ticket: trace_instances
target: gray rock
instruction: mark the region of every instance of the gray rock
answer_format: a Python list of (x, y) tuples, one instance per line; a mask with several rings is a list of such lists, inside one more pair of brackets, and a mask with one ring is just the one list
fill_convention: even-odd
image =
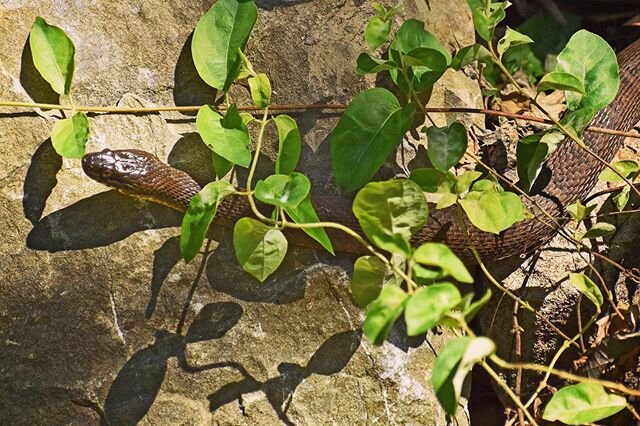
[[(450, 335), (428, 335), (430, 345), (405, 337), (400, 326), (382, 347), (373, 347), (359, 335), (364, 313), (354, 305), (348, 290), (351, 259), (293, 247), (281, 271), (261, 286), (236, 265), (227, 229), (213, 231), (206, 265), (200, 257), (190, 264), (180, 261), (177, 235), (180, 215), (156, 205), (130, 199), (87, 179), (76, 160), (62, 160), (55, 153), (48, 138), (56, 112), (35, 113), (4, 109), (0, 125), (0, 222), (3, 232), (0, 249), (0, 424), (88, 425), (103, 421), (115, 424), (271, 424), (281, 422), (300, 424), (444, 424), (444, 416), (431, 391), (429, 372), (435, 355)], [(215, 96), (195, 75), (189, 52), (189, 35), (212, 1), (92, 1), (57, 2), (8, 0), (0, 4), (0, 99), (53, 102), (59, 99), (36, 74), (26, 45), (29, 30), (37, 14), (64, 28), (76, 44), (76, 72), (72, 93), (77, 104), (107, 105), (202, 104)], [(361, 30), (373, 10), (364, 1), (264, 1), (258, 1), (261, 14), (248, 53), (256, 68), (271, 75), (276, 103), (344, 102), (374, 82), (353, 72), (356, 56), (365, 46)], [(92, 115), (89, 149), (141, 147), (192, 173), (202, 183), (212, 180), (208, 155), (196, 134), (192, 115), (168, 114), (156, 115)], [(327, 135), (336, 123), (336, 114), (306, 113), (297, 115), (305, 140), (301, 168), (310, 172), (316, 191), (331, 190)], [(404, 13), (430, 21), (428, 28), (456, 47), (453, 32), (463, 45), (474, 38), (465, 1), (429, 1), (431, 12), (421, 1), (407, 2)], [(461, 409), (458, 424), (469, 424)]]

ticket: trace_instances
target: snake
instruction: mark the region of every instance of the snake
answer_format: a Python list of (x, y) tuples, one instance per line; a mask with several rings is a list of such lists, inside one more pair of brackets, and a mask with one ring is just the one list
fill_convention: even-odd
[[(524, 255), (546, 243), (569, 221), (566, 206), (583, 199), (592, 191), (605, 164), (611, 162), (625, 141), (623, 136), (591, 132), (584, 132), (583, 141), (599, 159), (589, 155), (572, 139), (566, 138), (547, 159), (528, 197), (521, 197), (525, 207), (532, 215), (497, 235), (485, 232), (473, 226), (466, 217), (460, 218), (456, 206), (440, 209), (432, 209), (424, 226), (412, 236), (411, 243), (415, 246), (428, 242), (443, 242), (464, 259), (470, 259), (469, 244), (473, 245), (481, 257), (487, 261), (498, 260), (517, 255)], [(185, 213), (191, 199), (201, 190), (200, 185), (188, 174), (166, 164), (153, 154), (138, 149), (112, 150), (107, 149), (100, 152), (87, 153), (82, 159), (82, 166), (86, 176), (129, 195), (159, 203)], [(618, 54), (620, 88), (614, 101), (596, 114), (590, 125), (629, 132), (640, 120), (640, 38)], [(336, 222), (347, 226), (358, 232), (362, 231), (352, 209), (353, 198), (347, 195), (318, 195), (311, 199), (321, 221)], [(246, 196), (230, 195), (219, 205), (214, 222), (227, 226), (252, 213)], [(361, 254), (368, 252), (364, 245), (344, 233), (327, 229), (335, 251)], [(300, 230), (287, 229), (287, 238), (295, 244), (314, 247), (318, 244)], [(545, 218), (552, 217), (557, 225), (551, 225)]]

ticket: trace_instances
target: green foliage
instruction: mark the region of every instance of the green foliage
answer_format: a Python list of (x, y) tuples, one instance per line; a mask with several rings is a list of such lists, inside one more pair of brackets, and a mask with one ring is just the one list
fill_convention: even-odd
[(559, 132), (549, 132), (545, 133), (540, 133), (528, 136), (520, 140), (517, 145), (516, 152), (518, 177), (520, 178), (519, 184), (522, 189), (527, 192), (531, 189), (545, 162), (554, 151), (558, 145), (565, 137), (563, 133)]
[(462, 123), (455, 122), (444, 128), (440, 128), (433, 126), (426, 129), (428, 141), (428, 148), (427, 153), (433, 165), (438, 169), (445, 172), (458, 163), (466, 151), (468, 143), (466, 129)]
[(286, 254), (288, 247), (287, 241), (283, 233), (279, 230), (268, 226), (257, 220), (246, 217), (241, 219), (235, 224), (233, 235), (233, 243), (237, 259), (243, 269), (261, 282), (267, 279), (281, 264)]
[(368, 182), (401, 141), (404, 134), (408, 131), (413, 119), (415, 108), (413, 104), (402, 107), (395, 96), (384, 88), (374, 88), (362, 92), (355, 97), (341, 117), (331, 136), (331, 159), (336, 182), (345, 192), (353, 192)]
[[(319, 219), (314, 208), (309, 195), (294, 207), (285, 207), (284, 209), (287, 215), (297, 224), (309, 224), (318, 223)], [(326, 232), (323, 228), (304, 228), (303, 231), (320, 244), (330, 253), (335, 254), (330, 240)]]
[(402, 289), (396, 286), (391, 285), (383, 288), (377, 299), (370, 304), (367, 311), (367, 316), (363, 326), (364, 333), (371, 342), (377, 345), (382, 344), (387, 338), (391, 328), (395, 322), (403, 312), (408, 296)]
[(424, 23), (417, 20), (407, 20), (400, 28), (389, 48), (389, 57), (394, 63), (409, 65), (404, 72), (398, 69), (389, 70), (395, 84), (402, 89), (404, 93), (409, 94), (412, 90), (419, 93), (430, 89), (446, 70), (451, 63), (452, 57), (437, 38), (424, 29)]
[(407, 328), (407, 334), (411, 336), (422, 334), (435, 327), (441, 320), (448, 313), (461, 302), (461, 296), (458, 290), (453, 284), (447, 283), (438, 283), (421, 289), (410, 297), (406, 305), (405, 316), (405, 320)]
[(582, 81), (573, 75), (568, 73), (556, 71), (544, 76), (540, 81), (537, 87), (537, 91), (540, 92), (550, 90), (556, 90), (573, 91), (581, 94), (585, 94), (585, 89)]
[(257, 107), (263, 109), (269, 106), (271, 99), (272, 90), (271, 89), (271, 85), (267, 75), (263, 73), (260, 73), (256, 75), (248, 78), (248, 83), (250, 87), (251, 96), (254, 103)]
[(216, 181), (206, 185), (201, 191), (192, 198), (183, 219), (181, 227), (180, 248), (182, 256), (186, 262), (191, 261), (197, 254), (205, 238), (208, 229), (215, 216), (218, 207), (225, 197), (226, 197), (234, 192), (234, 187), (226, 181)]
[(454, 415), (457, 409), (458, 403), (462, 390), (463, 383), (466, 376), (473, 366), (484, 358), (495, 352), (495, 345), (490, 339), (483, 337), (471, 338), (473, 337), (461, 337), (449, 342), (439, 353), (433, 367), (431, 382), (437, 397), (441, 405), (449, 415)]
[(486, 180), (481, 180), (475, 184), (465, 198), (460, 201), (460, 203), (472, 224), (482, 231), (498, 234), (512, 226), (515, 223), (524, 219), (526, 212), (521, 200), (516, 194), (509, 192), (504, 192), (496, 183)]
[(275, 165), (275, 172), (279, 174), (290, 174), (295, 170), (300, 156), (301, 148), (301, 137), (299, 129), (294, 119), (287, 115), (282, 114), (277, 116), (273, 119), (277, 127), (279, 140), (278, 151), (278, 156)]
[(42, 17), (37, 17), (30, 32), (29, 41), (33, 62), (37, 70), (42, 76), (51, 86), (53, 90), (59, 94), (69, 94), (74, 72), (74, 60), (75, 48), (73, 43), (63, 30), (57, 26), (49, 25)]
[(379, 296), (384, 284), (387, 273), (387, 267), (381, 260), (374, 256), (362, 256), (357, 259), (354, 265), (354, 270), (351, 283), (351, 288), (352, 294), (359, 307), (365, 307)]
[(575, 240), (589, 239), (598, 238), (615, 232), (616, 228), (614, 225), (606, 222), (599, 222), (595, 224), (585, 232), (576, 232), (574, 236)]
[(257, 182), (255, 189), (255, 196), (258, 200), (268, 204), (280, 207), (293, 209), (297, 207), (303, 200), (307, 198), (310, 190), (310, 182), (306, 176), (300, 173), (295, 172), (290, 175), (275, 174)]
[(579, 200), (574, 203), (570, 205), (566, 208), (567, 212), (571, 215), (576, 222), (580, 222), (589, 216), (591, 212), (595, 209), (596, 205), (588, 206), (584, 206)]
[(224, 116), (223, 116), (206, 104), (199, 109), (196, 120), (196, 125), (199, 133), (206, 145), (218, 155), (231, 163), (246, 167), (250, 166), (251, 160), (251, 153), (249, 148), (250, 140), (247, 126), (243, 121), (235, 105), (231, 105)]
[(504, 37), (498, 41), (497, 46), (497, 50), (500, 60), (502, 60), (503, 55), (509, 48), (525, 44), (533, 43), (533, 41), (528, 35), (522, 34), (517, 31), (507, 27)]
[(493, 60), (491, 54), (487, 48), (479, 44), (474, 44), (463, 48), (458, 51), (452, 60), (451, 68), (455, 70), (459, 70), (473, 62), (478, 61), (482, 63), (489, 63)]
[(399, 6), (392, 7), (389, 11), (379, 3), (373, 3), (373, 6), (377, 13), (377, 14), (370, 19), (365, 29), (365, 39), (369, 48), (372, 50), (376, 50), (386, 42), (390, 33), (392, 25), (392, 17), (399, 11)]
[(257, 9), (253, 1), (245, 0), (218, 0), (200, 20), (197, 25), (193, 35), (191, 49), (194, 63), (200, 77), (209, 85), (217, 89), (227, 91), (240, 72), (242, 60), (239, 52), (243, 51), (246, 45), (257, 18)]
[(606, 418), (622, 410), (627, 406), (627, 402), (624, 397), (608, 393), (605, 390), (601, 385), (590, 383), (580, 383), (575, 385), (567, 386), (561, 389), (554, 395), (545, 408), (543, 415), (543, 419), (549, 421), (559, 421), (569, 425), (580, 425), (592, 423)]
[(59, 120), (54, 124), (51, 134), (51, 138), (52, 144), (55, 150), (60, 156), (68, 158), (80, 158), (84, 156), (85, 152), (85, 147), (89, 133), (89, 123), (86, 115), (82, 112), (78, 112), (70, 118)]
[(512, 4), (507, 1), (501, 2), (497, 2), (489, 0), (486, 2), (475, 0), (467, 0), (468, 3), (472, 11), (474, 26), (479, 36), (486, 41), (491, 41), (493, 38), (496, 26), (506, 17), (506, 9)]
[[(632, 160), (619, 160), (610, 166), (623, 176), (628, 179), (633, 180), (640, 174), (640, 166), (636, 161)], [(612, 170), (609, 168), (605, 168), (599, 176), (599, 180), (606, 182), (623, 182), (622, 178)]]
[(564, 48), (557, 57), (557, 71), (567, 73), (578, 79), (584, 88), (584, 94), (574, 91), (566, 92), (567, 104), (570, 110), (574, 111), (580, 108), (587, 107), (597, 111), (605, 107), (615, 98), (620, 84), (618, 66), (615, 53), (611, 47), (600, 37), (585, 30), (581, 30), (574, 34)]
[(438, 278), (443, 278), (449, 276), (462, 283), (473, 283), (473, 279), (465, 266), (462, 262), (453, 252), (449, 247), (441, 243), (429, 242), (422, 245), (416, 249), (413, 255), (413, 260), (419, 264), (426, 266), (437, 267), (440, 271)]
[(569, 273), (569, 280), (572, 285), (575, 288), (592, 302), (599, 310), (602, 305), (604, 300), (601, 292), (597, 285), (588, 277), (581, 273)]
[(353, 211), (368, 239), (378, 247), (392, 253), (400, 253), (410, 257), (411, 251), (409, 241), (410, 237), (426, 223), (428, 212), (428, 206), (423, 193), (419, 186), (410, 180), (394, 180), (383, 182), (371, 182), (358, 192), (353, 203)]

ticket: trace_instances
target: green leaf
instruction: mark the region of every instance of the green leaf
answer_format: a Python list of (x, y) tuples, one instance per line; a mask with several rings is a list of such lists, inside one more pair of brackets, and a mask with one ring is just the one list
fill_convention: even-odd
[(572, 36), (566, 46), (557, 57), (557, 71), (571, 74), (583, 83), (584, 89), (584, 94), (573, 92), (566, 92), (567, 107), (571, 110), (576, 110), (582, 107), (588, 107), (596, 111), (600, 110), (610, 103), (616, 96), (619, 86), (619, 71), (615, 53), (605, 40), (598, 36), (585, 30), (580, 30)]
[(205, 105), (200, 108), (196, 118), (196, 124), (198, 131), (206, 145), (208, 145), (215, 153), (234, 164), (240, 165), (247, 168), (251, 162), (251, 153), (249, 149), (250, 140), (247, 127), (239, 113), (235, 104), (232, 104), (228, 109), (224, 117), (207, 105)]
[(413, 255), (413, 259), (418, 263), (423, 265), (441, 268), (445, 276), (451, 276), (456, 280), (463, 283), (473, 283), (473, 278), (470, 274), (465, 266), (462, 262), (447, 245), (441, 243), (431, 242), (427, 242), (416, 249)]
[(385, 60), (380, 58), (374, 57), (366, 53), (362, 53), (358, 56), (357, 61), (356, 72), (362, 75), (367, 74), (376, 73), (397, 68), (397, 65), (392, 61)]
[(558, 145), (565, 137), (563, 133), (556, 131), (551, 131), (543, 134), (536, 134), (525, 137), (518, 142), (516, 150), (517, 166), (517, 170), (520, 181), (520, 186), (525, 192), (529, 192), (532, 186), (539, 174), (545, 162), (554, 151)]
[(485, 337), (460, 337), (449, 342), (437, 357), (432, 369), (432, 386), (441, 405), (449, 415), (454, 415), (456, 411), (461, 393), (465, 377), (474, 365), (479, 362), (484, 358), (495, 352), (496, 348), (494, 343), (489, 339)]
[(447, 127), (441, 128), (434, 126), (427, 128), (426, 132), (428, 140), (428, 145), (427, 154), (433, 165), (438, 169), (445, 172), (458, 163), (466, 151), (468, 143), (466, 129), (462, 123), (455, 122)]
[(390, 181), (369, 183), (357, 194), (353, 203), (353, 211), (368, 239), (381, 249), (394, 253), (401, 253), (409, 257), (411, 250), (408, 239), (425, 224), (428, 214), (428, 208), (426, 200), (420, 187), (412, 181), (399, 179)]
[(390, 58), (395, 64), (402, 64), (403, 56), (420, 56), (420, 61), (428, 62), (429, 66), (411, 66), (407, 71), (409, 81), (399, 70), (389, 70), (392, 79), (406, 94), (410, 93), (410, 84), (417, 93), (430, 89), (446, 70), (451, 63), (451, 55), (434, 35), (424, 29), (424, 22), (413, 19), (404, 22), (390, 46), (389, 52)]
[(490, 300), (492, 296), (492, 292), (491, 289), (487, 289), (486, 293), (482, 297), (465, 308), (463, 312), (465, 318), (465, 322), (470, 323), (483, 306), (485, 306)]
[(410, 179), (415, 182), (421, 187), (423, 191), (434, 194), (430, 196), (429, 201), (436, 202), (436, 209), (444, 208), (454, 204), (457, 200), (457, 196), (455, 192), (456, 178), (451, 172), (443, 172), (439, 170), (431, 168), (423, 168), (412, 171)]
[(593, 108), (589, 107), (582, 107), (566, 115), (560, 120), (563, 126), (568, 129), (570, 134), (572, 130), (575, 134), (575, 135), (580, 136), (584, 130), (594, 118), (596, 112)]
[(584, 206), (579, 200), (574, 203), (570, 205), (566, 208), (567, 212), (573, 217), (576, 222), (580, 222), (590, 215), (590, 214), (596, 207), (595, 205), (589, 206)]
[(476, 31), (480, 37), (486, 41), (490, 42), (493, 38), (495, 27), (506, 17), (506, 13), (505, 9), (509, 7), (511, 3), (507, 1), (499, 2), (490, 1), (488, 9), (485, 7), (484, 2), (480, 2), (473, 0), (466, 0), (472, 10), (473, 20)]
[(474, 226), (483, 231), (498, 234), (502, 231), (507, 229), (515, 223), (524, 219), (526, 212), (521, 200), (516, 194), (509, 192), (504, 192), (482, 191), (483, 192), (472, 191), (460, 202), (469, 219)]
[(271, 99), (271, 85), (269, 79), (267, 75), (263, 73), (259, 73), (254, 77), (249, 77), (248, 82), (250, 89), (252, 99), (254, 103), (258, 108), (263, 109), (270, 105)]
[(278, 174), (291, 174), (295, 169), (299, 160), (301, 149), (301, 135), (296, 122), (293, 118), (287, 115), (282, 114), (277, 116), (273, 119), (277, 127), (279, 140), (278, 155), (275, 165), (275, 172)]
[(468, 190), (472, 183), (478, 179), (482, 174), (481, 172), (477, 171), (466, 171), (459, 176), (455, 186), (456, 194), (462, 194)]
[(84, 112), (78, 112), (71, 118), (58, 120), (54, 125), (51, 134), (51, 138), (52, 144), (56, 152), (61, 156), (67, 158), (82, 158), (85, 153), (85, 146), (88, 139), (89, 131), (89, 122)]
[(402, 313), (407, 300), (408, 295), (403, 290), (396, 286), (390, 285), (383, 288), (377, 299), (370, 304), (363, 326), (364, 333), (371, 342), (376, 345), (382, 344), (386, 339), (392, 326)]
[(362, 92), (355, 97), (343, 114), (331, 135), (331, 155), (333, 170), (336, 182), (345, 192), (355, 191), (370, 180), (401, 141), (403, 136), (409, 129), (413, 121), (415, 109), (414, 104), (409, 104), (403, 108), (393, 94), (385, 89), (375, 88)]
[(407, 302), (405, 312), (405, 320), (407, 328), (407, 334), (410, 336), (415, 336), (426, 332), (436, 326), (444, 316), (448, 314), (461, 301), (461, 296), (458, 290), (453, 284), (447, 283), (439, 283), (418, 290)]
[(580, 383), (575, 385), (567, 386), (559, 390), (551, 399), (548, 403), (543, 413), (543, 419), (549, 421), (560, 421), (566, 424), (573, 425), (578, 425), (589, 424), (601, 420), (619, 412), (627, 406), (627, 402), (625, 398), (621, 396), (607, 393), (601, 385), (593, 383)]
[(290, 175), (277, 174), (269, 176), (264, 180), (259, 180), (255, 187), (255, 195), (256, 199), (264, 203), (281, 207), (293, 209), (299, 205), (308, 195), (311, 187), (309, 179), (302, 173), (295, 172)]
[(214, 152), (212, 152), (212, 161), (216, 177), (220, 179), (227, 175), (234, 165), (233, 163), (220, 156)]
[(372, 2), (372, 6), (376, 11), (378, 15), (378, 16), (383, 17), (387, 14), (387, 11), (385, 7), (379, 3), (378, 2), (374, 2), (373, 4)]
[(507, 26), (505, 34), (502, 39), (499, 40), (497, 44), (497, 51), (500, 59), (503, 55), (510, 47), (526, 44), (533, 43), (533, 40), (528, 36), (519, 32), (514, 30)]
[(360, 307), (364, 308), (378, 297), (383, 287), (387, 273), (387, 267), (381, 260), (374, 256), (362, 256), (357, 259), (354, 265), (354, 270), (351, 283), (351, 291), (356, 302)]
[(581, 273), (570, 273), (569, 278), (570, 282), (573, 286), (575, 288), (592, 302), (598, 309), (602, 306), (603, 302), (603, 295), (598, 287), (590, 278), (585, 275)]
[(387, 41), (392, 25), (392, 20), (390, 19), (385, 20), (379, 16), (373, 16), (369, 21), (365, 29), (365, 39), (370, 50), (375, 50), (381, 46)]
[(609, 234), (615, 232), (616, 228), (614, 225), (606, 222), (599, 222), (594, 224), (591, 228), (584, 233), (576, 233), (576, 238), (577, 240), (598, 238)]
[(234, 187), (229, 183), (225, 181), (216, 181), (208, 184), (197, 194), (192, 198), (182, 221), (180, 241), (180, 248), (182, 256), (186, 262), (191, 261), (197, 254), (205, 238), (208, 229), (216, 213), (218, 207), (225, 197), (234, 192)]
[(618, 210), (619, 211), (623, 211), (625, 208), (629, 200), (630, 194), (630, 188), (628, 185), (623, 188), (622, 189), (619, 194), (615, 195), (613, 198), (614, 203), (615, 203)]
[(29, 37), (30, 48), (34, 65), (43, 78), (49, 83), (54, 91), (59, 94), (69, 94), (74, 72), (74, 58), (75, 48), (73, 43), (63, 30), (57, 26), (49, 25), (42, 17), (37, 17), (34, 22)]
[(237, 260), (245, 271), (257, 279), (261, 282), (267, 279), (279, 266), (282, 262), (286, 254), (288, 246), (287, 240), (281, 231), (270, 227), (261, 222), (251, 218), (245, 217), (239, 220), (234, 227), (233, 242)]
[(456, 177), (451, 172), (430, 168), (419, 168), (421, 169), (416, 169), (411, 172), (410, 179), (419, 185), (424, 192), (433, 193), (453, 193), (456, 185)]
[(454, 57), (451, 63), (451, 68), (455, 70), (459, 70), (473, 62), (478, 61), (482, 63), (487, 63), (491, 62), (492, 58), (491, 54), (487, 48), (479, 44), (475, 44), (473, 45), (467, 46), (459, 50)]
[(194, 64), (201, 78), (209, 85), (217, 89), (225, 91), (229, 88), (239, 74), (242, 62), (239, 52), (244, 50), (257, 18), (257, 9), (253, 1), (243, 0), (218, 0), (200, 20), (196, 26), (193, 36), (191, 48)]
[[(640, 172), (640, 167), (636, 161), (632, 160), (623, 160), (615, 162), (610, 166), (626, 178), (627, 178)], [(605, 182), (623, 182), (624, 180), (609, 168), (605, 168), (601, 173), (598, 179)]]
[[(315, 211), (309, 195), (303, 200), (294, 208), (289, 207), (285, 207), (285, 211), (288, 215), (295, 223), (299, 224), (318, 223), (319, 219)], [(303, 231), (320, 244), (330, 253), (335, 254), (330, 240), (326, 232), (323, 228), (304, 228)]]
[(559, 90), (576, 92), (581, 94), (585, 94), (585, 89), (582, 81), (573, 75), (565, 72), (556, 71), (547, 74), (542, 78), (538, 84), (537, 89), (538, 93), (549, 90)]
[(241, 63), (237, 78), (238, 80), (250, 77), (250, 76), (254, 76), (257, 74), (254, 70), (252, 64), (241, 49), (238, 49), (238, 54), (240, 58)]

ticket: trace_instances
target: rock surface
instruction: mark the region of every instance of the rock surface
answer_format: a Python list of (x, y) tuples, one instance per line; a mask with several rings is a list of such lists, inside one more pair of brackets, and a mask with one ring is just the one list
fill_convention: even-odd
[[(348, 290), (351, 259), (297, 248), (291, 250), (281, 271), (261, 286), (236, 265), (228, 229), (215, 230), (206, 255), (187, 265), (180, 261), (177, 234), (181, 216), (163, 207), (136, 201), (96, 184), (83, 175), (78, 161), (60, 160), (48, 139), (54, 114), (4, 109), (0, 118), (0, 222), (3, 231), (0, 247), (0, 424), (60, 425), (121, 424), (328, 424), (444, 424), (445, 420), (429, 384), (433, 354), (447, 341), (447, 335), (427, 335), (430, 344), (406, 339), (400, 326), (382, 347), (373, 347), (359, 335), (364, 314), (353, 303)], [(191, 30), (213, 1), (197, 0), (115, 2), (103, 0), (64, 2), (6, 0), (0, 6), (0, 99), (45, 102), (59, 101), (31, 64), (26, 37), (37, 15), (65, 29), (76, 45), (76, 73), (72, 90), (76, 104), (109, 105), (188, 105), (209, 102), (214, 94), (195, 75), (189, 49)], [(374, 82), (353, 72), (356, 55), (365, 47), (361, 31), (372, 10), (365, 2), (337, 0), (323, 1), (258, 1), (260, 16), (248, 53), (255, 67), (271, 75), (277, 103), (344, 102)], [(192, 173), (201, 183), (212, 179), (207, 154), (196, 133), (192, 115), (167, 114), (159, 115), (92, 115), (89, 151), (105, 148), (143, 148)], [(404, 15), (427, 20), (429, 29), (455, 48), (474, 39), (465, 0), (406, 1)], [(330, 190), (327, 135), (336, 123), (336, 114), (307, 113), (296, 115), (305, 140), (301, 168), (310, 172), (315, 191)], [(469, 424), (462, 409), (457, 424)]]

